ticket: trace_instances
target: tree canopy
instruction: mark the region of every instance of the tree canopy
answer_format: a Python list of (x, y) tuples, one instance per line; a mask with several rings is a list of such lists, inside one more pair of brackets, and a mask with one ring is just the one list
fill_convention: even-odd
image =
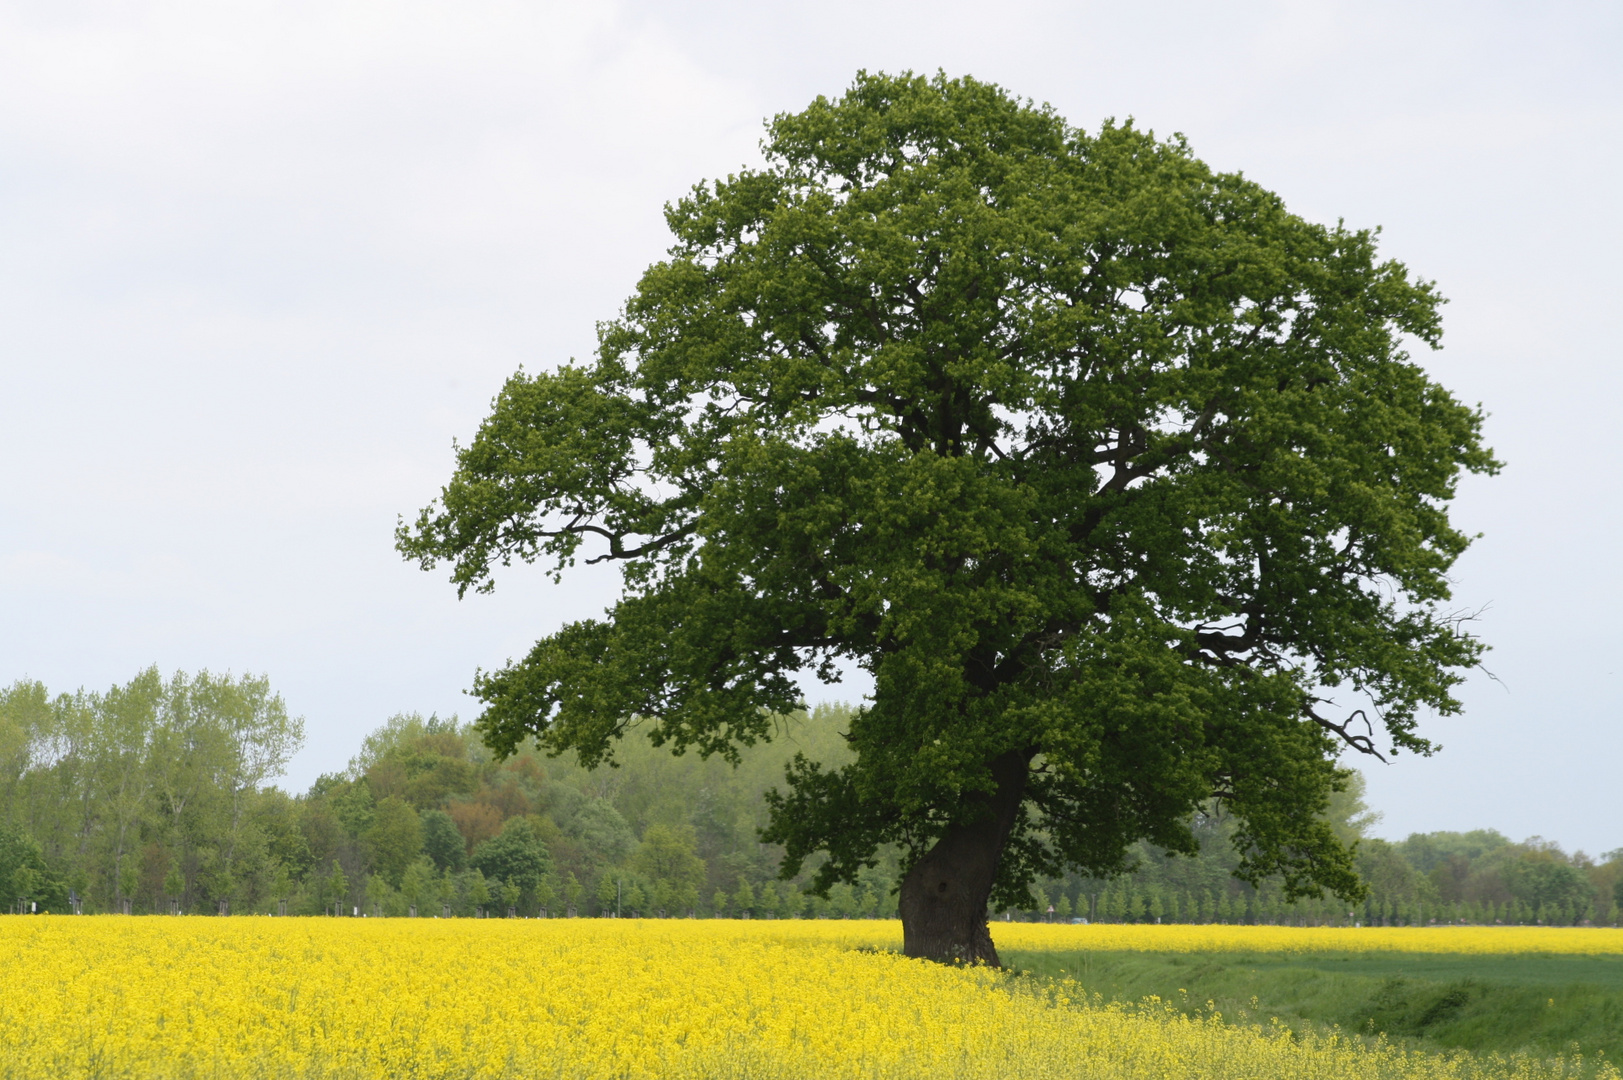
[(549, 853), (526, 818), (514, 818), (507, 822), (499, 835), (483, 841), (475, 847), (470, 863), (486, 877), (517, 886), (524, 894), (531, 894), (540, 887), (551, 866)]
[(9, 823), (55, 871), (45, 877), (62, 887), (45, 889), (52, 910), (63, 910), (71, 889), (96, 907), (117, 910), (121, 902), (158, 890), (171, 873), (184, 868), (188, 893), (228, 900), (245, 886), (263, 884), (287, 853), (276, 799), (265, 792), (303, 742), (303, 719), (291, 716), (265, 676), (176, 673), (167, 679), (150, 667), (129, 682), (98, 692), (51, 695), (42, 683), (26, 679), (0, 690), (0, 830)]
[(1120, 871), (1135, 841), (1192, 853), (1191, 814), (1214, 797), (1233, 815), (1240, 877), (1279, 876), (1290, 893), (1361, 891), (1348, 850), (1319, 815), (1342, 780), (1337, 753), (1432, 752), (1416, 725), (1422, 711), (1457, 712), (1453, 689), (1484, 649), (1447, 606), (1449, 568), (1469, 542), (1446, 516), (1460, 474), (1498, 468), (1479, 436), (1482, 416), (1432, 381), (1405, 350), (1439, 343), (1438, 291), (1377, 251), (1373, 232), (1305, 222), (1253, 181), (1208, 169), (1183, 141), (1108, 121), (1095, 134), (976, 80), (861, 74), (846, 94), (769, 123), (764, 166), (701, 185), (666, 210), (675, 243), (601, 334), (595, 359), (509, 379), (437, 502), (397, 534), (400, 550), (429, 568), (444, 559), (459, 590), (490, 590), (499, 565), (543, 561), (556, 578), (582, 558), (621, 566), (623, 592), (602, 618), (566, 624), (518, 660), (475, 679), (488, 744), (509, 753), (527, 739), (601, 763), (632, 724), (648, 724), (656, 742), (725, 756), (772, 734), (772, 718), (802, 704), (797, 678), (854, 661), (873, 676), (873, 697), (849, 725), (854, 760), (834, 770), (801, 758), (790, 770), (766, 836), (786, 845), (788, 873), (822, 851), (821, 886), (852, 878), (888, 842), (910, 853), (900, 901), (909, 953), (997, 962), (983, 923), (988, 903), (1019, 903), (1036, 874)]

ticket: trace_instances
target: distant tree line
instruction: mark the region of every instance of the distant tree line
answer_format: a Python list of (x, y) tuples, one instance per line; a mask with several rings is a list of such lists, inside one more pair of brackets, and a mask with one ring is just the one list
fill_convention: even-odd
[[(778, 720), (775, 741), (744, 750), (736, 767), (718, 758), (677, 757), (639, 737), (622, 741), (615, 766), (589, 770), (527, 750), (496, 762), (471, 724), (413, 714), (393, 717), (368, 736), (346, 769), (322, 776), (302, 795), (272, 786), (303, 740), (303, 727), (261, 676), (162, 675), (153, 668), (103, 693), (52, 694), (28, 680), (0, 692), (0, 905), (66, 912), (72, 893), (87, 912), (432, 915), (506, 914), (861, 918), (896, 915), (897, 852), (883, 849), (854, 885), (836, 884), (822, 897), (807, 887), (814, 864), (796, 881), (777, 880), (781, 848), (758, 840), (768, 817), (766, 797), (795, 751), (834, 766), (845, 760), (850, 709), (835, 705)], [(1515, 844), (1493, 831), (1421, 834), (1397, 844), (1365, 836), (1375, 819), (1362, 802), (1361, 777), (1331, 806), (1330, 823), (1345, 839), (1357, 839), (1359, 872), (1370, 887), (1370, 899), (1354, 908), (1330, 899), (1285, 902), (1274, 884), (1256, 888), (1234, 881), (1233, 825), (1218, 809), (1194, 822), (1202, 851), (1191, 859), (1140, 847), (1133, 872), (1115, 879), (1047, 878), (1034, 887), (1035, 909), (991, 913), (998, 918), (1151, 922), (1612, 923), (1623, 904), (1623, 850), (1595, 860), (1537, 839)]]
[(838, 761), (847, 711), (834, 707), (780, 722), (782, 739), (746, 755), (737, 769), (720, 759), (677, 758), (641, 739), (626, 741), (617, 768), (586, 769), (527, 750), (504, 762), (495, 761), (470, 724), (416, 714), (396, 716), (368, 736), (347, 769), (320, 777), (304, 794), (289, 794), (270, 784), (302, 744), (303, 727), (262, 677), (163, 676), (153, 669), (103, 693), (50, 694), (40, 682), (22, 681), (0, 692), (0, 907), (64, 911), (75, 894), (86, 912), (183, 913), (507, 914), (800, 916), (890, 916), (895, 910), (893, 857), (823, 898), (775, 878), (781, 850), (757, 840), (767, 815), (764, 797), (795, 750)]
[(1110, 881), (1078, 878), (1051, 879), (1038, 885), (1036, 911), (999, 913), (1010, 918), (1086, 919), (1108, 922), (1195, 922), (1360, 925), (1425, 925), (1447, 923), (1526, 925), (1615, 924), (1623, 910), (1623, 848), (1594, 859), (1579, 851), (1568, 855), (1558, 844), (1536, 837), (1516, 844), (1494, 830), (1414, 834), (1397, 843), (1365, 835), (1378, 819), (1363, 803), (1364, 779), (1354, 772), (1347, 789), (1332, 802), (1330, 824), (1344, 840), (1356, 841), (1356, 867), (1369, 892), (1364, 902), (1351, 905), (1329, 898), (1286, 902), (1271, 882), (1258, 889), (1232, 879), (1237, 857), (1229, 838), (1234, 828), (1218, 808), (1195, 823), (1202, 850), (1197, 858), (1171, 857), (1140, 844), (1135, 872)]
[(642, 740), (628, 740), (616, 766), (587, 771), (566, 760), (547, 758), (528, 748), (504, 762), (495, 762), (472, 726), (434, 716), (398, 715), (367, 737), (346, 771), (323, 776), (296, 802), (304, 843), (302, 888), (291, 909), (312, 912), (334, 903), (381, 915), (502, 913), (564, 915), (788, 917), (798, 915), (892, 915), (895, 864), (880, 864), (862, 884), (817, 897), (775, 877), (781, 850), (759, 842), (757, 834), (766, 821), (764, 793), (779, 776), (793, 748), (837, 755), (843, 709), (822, 709), (784, 722), (786, 742), (760, 747), (736, 768), (719, 759), (677, 757)]
[(279, 821), (292, 821), (295, 801), (270, 786), (302, 743), (303, 727), (261, 676), (176, 675), (166, 681), (154, 667), (103, 693), (50, 694), (40, 682), (22, 681), (0, 692), (0, 902), (65, 911), (70, 893), (83, 897), (84, 910), (159, 909), (174, 902), (196, 911), (218, 899), (270, 895), (282, 886), (290, 866)]

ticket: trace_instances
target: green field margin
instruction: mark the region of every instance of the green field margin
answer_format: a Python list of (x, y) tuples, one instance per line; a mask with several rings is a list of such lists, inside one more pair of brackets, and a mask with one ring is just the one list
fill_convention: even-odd
[(1623, 955), (1348, 952), (1288, 953), (1254, 951), (1166, 952), (1107, 950), (1004, 950), (1005, 968), (1038, 978), (1073, 978), (1087, 991), (1109, 1001), (1138, 1002), (1153, 996), (1191, 1014), (1216, 1011), (1232, 1022), (1265, 1024), (1276, 1018), (1296, 1029), (1329, 1027), (1431, 1050), (1463, 1050), (1475, 1053), (1579, 1054), (1591, 1061), (1623, 1062)]

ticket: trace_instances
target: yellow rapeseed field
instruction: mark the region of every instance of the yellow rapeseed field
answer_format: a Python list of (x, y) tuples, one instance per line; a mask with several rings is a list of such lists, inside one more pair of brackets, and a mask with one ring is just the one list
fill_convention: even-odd
[(1381, 928), (1185, 925), (1101, 924), (1087, 926), (994, 922), (991, 927), (998, 948), (1029, 950), (1072, 950), (1178, 952), (1377, 952), (1517, 954), (1623, 955), (1623, 928), (1445, 926)]
[[(1447, 1057), (1227, 1024), (1218, 1016), (1189, 1018), (1168, 1008), (1103, 1006), (1078, 987), (907, 960), (895, 954), (898, 924), (865, 922), (409, 920), (61, 916), (0, 919), (0, 1078), (161, 1078), (655, 1078), (1082, 1078), (1150, 1080), (1332, 1080), (1538, 1079), (1576, 1074), (1580, 1063)], [(1616, 931), (1324, 931), (1234, 927), (1082, 927), (997, 924), (998, 944), (1018, 948), (1393, 948), (1615, 952), (1622, 944)]]

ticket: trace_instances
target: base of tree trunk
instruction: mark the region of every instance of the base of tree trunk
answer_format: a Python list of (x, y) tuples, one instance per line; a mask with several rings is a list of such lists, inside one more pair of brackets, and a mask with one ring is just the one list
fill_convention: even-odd
[(1010, 753), (1000, 758), (991, 766), (997, 789), (982, 800), (981, 814), (965, 824), (949, 829), (906, 875), (900, 887), (899, 904), (906, 955), (944, 962), (1001, 966), (988, 929), (987, 908), (1001, 857), (1024, 795), (1029, 755)]

